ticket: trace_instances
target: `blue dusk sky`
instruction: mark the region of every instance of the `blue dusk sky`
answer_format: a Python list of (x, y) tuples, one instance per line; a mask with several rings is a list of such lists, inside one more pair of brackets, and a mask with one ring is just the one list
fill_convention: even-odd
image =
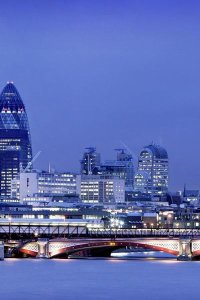
[(122, 147), (124, 142), (136, 157), (143, 146), (153, 141), (165, 147), (168, 151), (170, 164), (170, 186), (172, 190), (181, 189), (186, 182), (188, 188), (200, 188), (200, 7), (200, 1), (151, 0), (109, 0), (47, 0), (10, 0), (0, 2), (0, 87), (3, 88), (7, 80), (13, 80), (26, 106), (30, 124), (34, 152), (43, 151), (35, 164), (37, 168), (48, 168), (49, 163), (58, 170), (78, 171), (83, 149), (88, 146), (96, 146), (103, 159), (112, 159), (116, 155), (113, 149)]

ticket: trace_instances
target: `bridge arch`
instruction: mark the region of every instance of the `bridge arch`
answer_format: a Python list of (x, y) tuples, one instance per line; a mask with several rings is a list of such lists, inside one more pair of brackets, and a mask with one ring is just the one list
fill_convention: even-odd
[(21, 252), (31, 256), (42, 257), (47, 257), (52, 258), (57, 256), (66, 254), (68, 257), (70, 254), (82, 251), (93, 251), (93, 254), (95, 249), (102, 249), (102, 251), (109, 249), (110, 253), (111, 251), (117, 248), (123, 248), (127, 246), (138, 247), (146, 249), (161, 251), (172, 254), (177, 256), (177, 259), (182, 260), (190, 259), (193, 257), (200, 256), (200, 239), (194, 239), (162, 238), (119, 238), (114, 240), (110, 239), (84, 239), (82, 238), (78, 239), (63, 239), (51, 240), (39, 239), (36, 241), (29, 242), (23, 245), (20, 249)]
[(109, 240), (107, 241), (100, 241), (81, 243), (69, 243), (67, 244), (61, 243), (60, 246), (58, 242), (50, 242), (49, 247), (49, 257), (53, 258), (63, 254), (69, 255), (75, 253), (77, 253), (81, 251), (89, 250), (93, 250), (98, 248), (105, 249), (109, 248), (112, 250), (119, 248), (123, 248), (127, 246), (131, 246), (135, 248), (142, 248), (151, 250), (162, 251), (166, 253), (172, 254), (177, 256), (179, 253), (179, 247), (178, 240), (173, 241), (173, 243), (166, 243), (166, 239), (164, 243), (156, 241), (143, 241), (139, 240), (131, 241), (125, 241)]
[(32, 257), (36, 257), (38, 254), (38, 247), (37, 242), (33, 241), (34, 242), (29, 242), (23, 245), (23, 246), (18, 250), (22, 253)]

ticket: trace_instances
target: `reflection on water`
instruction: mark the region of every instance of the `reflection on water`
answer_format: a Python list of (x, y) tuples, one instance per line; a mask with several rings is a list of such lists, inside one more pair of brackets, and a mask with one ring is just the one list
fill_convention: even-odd
[(92, 300), (133, 299), (144, 300), (151, 299), (174, 300), (199, 299), (199, 284), (200, 262), (179, 262), (174, 259), (160, 260), (139, 259), (135, 260), (124, 260), (111, 258), (106, 260), (76, 259), (54, 259), (50, 260), (34, 259), (8, 259), (0, 262), (0, 280), (1, 284), (0, 293), (1, 300), (38, 300), (42, 299), (55, 300)]
[(174, 259), (172, 258), (176, 259), (176, 256), (174, 255), (159, 251), (136, 251), (132, 252), (130, 251), (126, 252), (120, 251), (116, 251), (111, 253), (111, 257), (121, 258), (125, 258), (129, 259), (134, 258), (140, 259), (138, 258), (147, 259)]

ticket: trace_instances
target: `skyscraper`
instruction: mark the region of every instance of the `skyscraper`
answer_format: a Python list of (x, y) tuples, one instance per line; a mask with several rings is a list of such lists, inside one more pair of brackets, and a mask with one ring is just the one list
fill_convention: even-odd
[(11, 192), (11, 179), (15, 177), (20, 170), (20, 168), (26, 168), (28, 164), (30, 164), (32, 157), (32, 152), (30, 132), (29, 127), (28, 120), (25, 107), (19, 93), (13, 83), (8, 81), (0, 96), (0, 196), (10, 196)]
[(161, 195), (165, 194), (168, 190), (168, 155), (166, 150), (162, 147), (154, 144), (150, 144), (142, 149), (139, 156), (138, 166), (138, 170), (135, 176), (135, 181), (134, 188), (139, 191), (148, 193), (154, 195)]
[(81, 174), (88, 175), (97, 174), (98, 172), (98, 167), (100, 166), (101, 160), (100, 154), (96, 152), (96, 148), (94, 147), (90, 147), (86, 148), (87, 152), (84, 152), (83, 157), (83, 158), (81, 161)]

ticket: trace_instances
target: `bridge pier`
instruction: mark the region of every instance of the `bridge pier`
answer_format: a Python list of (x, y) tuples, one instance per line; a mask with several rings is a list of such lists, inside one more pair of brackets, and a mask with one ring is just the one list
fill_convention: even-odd
[(38, 251), (37, 258), (49, 258), (49, 250), (48, 252), (49, 247), (49, 243), (48, 239), (38, 239), (37, 243), (38, 247)]
[(0, 260), (4, 260), (4, 242), (2, 241), (0, 241)]
[(191, 239), (187, 238), (185, 239), (180, 239), (179, 242), (179, 254), (177, 258), (177, 260), (182, 261), (188, 261), (192, 260), (191, 243)]

